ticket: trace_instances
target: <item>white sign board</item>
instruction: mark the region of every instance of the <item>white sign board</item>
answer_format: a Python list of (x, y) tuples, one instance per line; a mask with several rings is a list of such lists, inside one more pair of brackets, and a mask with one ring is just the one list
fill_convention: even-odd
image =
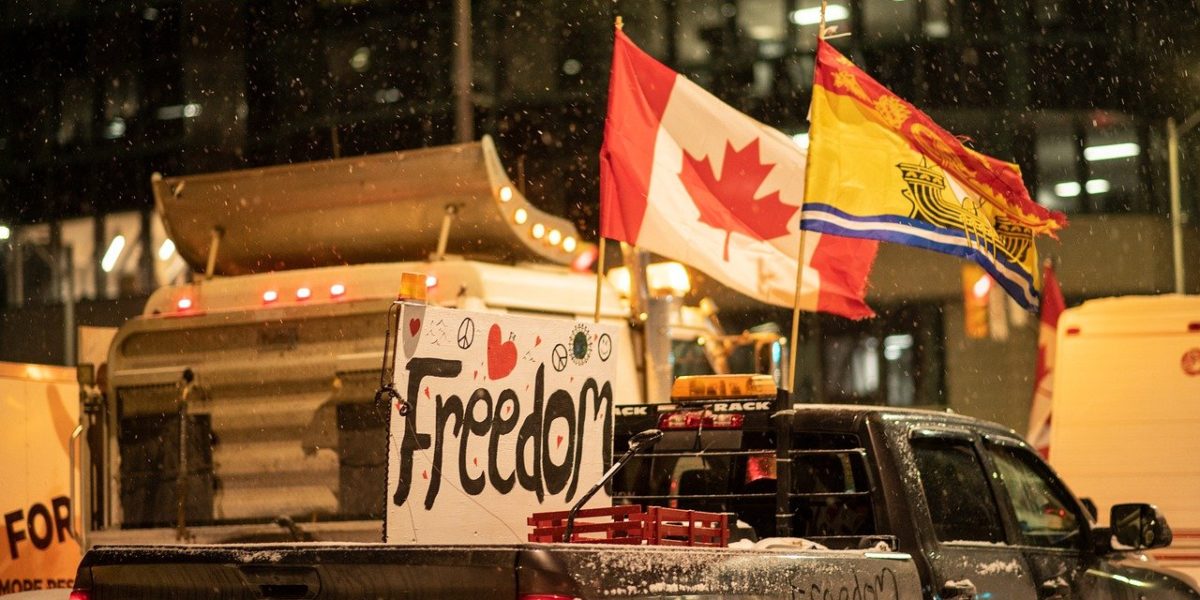
[[(513, 543), (527, 541), (527, 517), (534, 512), (567, 510), (600, 478), (611, 457), (613, 386), (616, 378), (615, 327), (589, 322), (474, 312), (415, 304), (403, 304), (398, 325), (394, 385), (399, 397), (389, 411), (388, 484), (384, 534), (386, 543), (409, 544)], [(606, 506), (612, 502), (602, 490), (587, 506)], [(407, 413), (401, 416), (400, 404), (406, 405)]]

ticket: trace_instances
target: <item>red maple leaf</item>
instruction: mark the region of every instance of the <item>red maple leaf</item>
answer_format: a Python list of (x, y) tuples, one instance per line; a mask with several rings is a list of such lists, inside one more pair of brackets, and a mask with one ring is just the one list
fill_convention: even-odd
[(721, 176), (717, 178), (708, 157), (697, 158), (685, 151), (683, 168), (679, 175), (700, 213), (700, 222), (726, 231), (723, 258), (729, 261), (729, 241), (734, 232), (762, 241), (789, 234), (788, 223), (799, 207), (781, 204), (778, 190), (757, 199), (755, 193), (775, 165), (760, 162), (759, 142), (757, 138), (740, 150), (734, 149), (727, 140)]

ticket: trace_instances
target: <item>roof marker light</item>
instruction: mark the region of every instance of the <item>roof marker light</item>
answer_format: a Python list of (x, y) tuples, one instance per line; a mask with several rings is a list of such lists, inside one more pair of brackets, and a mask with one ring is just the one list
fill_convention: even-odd
[(331, 297), (340, 297), (346, 293), (346, 288), (342, 283), (337, 283), (330, 286), (330, 293)]
[(598, 257), (598, 251), (595, 245), (589, 245), (575, 257), (571, 264), (571, 269), (576, 272), (588, 272)]
[(575, 238), (571, 236), (566, 236), (563, 240), (562, 246), (564, 251), (569, 253), (574, 252), (577, 246), (577, 243)]
[(515, 224), (519, 225), (523, 225), (527, 221), (528, 217), (527, 211), (523, 208), (518, 208), (513, 214), (513, 219)]
[(552, 229), (547, 236), (547, 240), (552, 246), (556, 246), (560, 243), (562, 239), (562, 235), (560, 231), (556, 229)]
[(544, 237), (546, 232), (545, 226), (541, 223), (535, 223), (531, 229), (531, 233), (534, 239), (540, 239)]
[(278, 292), (275, 290), (266, 290), (262, 296), (264, 303), (270, 303), (275, 302), (278, 298)]
[(296, 295), (297, 299), (302, 300), (307, 299), (311, 297), (312, 293), (311, 289), (307, 287), (301, 287), (296, 290)]
[(502, 202), (507, 202), (511, 200), (513, 196), (512, 188), (506, 185), (500, 188), (499, 193), (499, 197)]
[(191, 309), (193, 305), (192, 299), (184, 297), (177, 300), (176, 306), (178, 311), (185, 311)]

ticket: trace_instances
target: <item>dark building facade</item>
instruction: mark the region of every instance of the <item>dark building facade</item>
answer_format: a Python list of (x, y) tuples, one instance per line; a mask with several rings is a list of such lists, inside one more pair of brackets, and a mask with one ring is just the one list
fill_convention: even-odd
[[(179, 175), (430, 146), (490, 133), (529, 198), (596, 236), (598, 151), (603, 133), (613, 18), (620, 13), (634, 41), (727, 102), (804, 143), (820, 0), (654, 0), (646, 2), (507, 0), (414, 1), (410, 0), (150, 0), (137, 2), (6, 0), (0, 3), (0, 83), (0, 223), (12, 227), (48, 223), (45, 252), (5, 250), (6, 309), (0, 327), (0, 359), (70, 362), (49, 343), (18, 351), (13, 331), (35, 325), (34, 313), (62, 316), (62, 264), (46, 259), (64, 242), (56, 221), (94, 216), (93, 249), (69, 268), (89, 272), (71, 294), (89, 305), (144, 295), (163, 280), (151, 243), (151, 173)], [(1042, 253), (1056, 261), (1070, 303), (1096, 296), (1173, 291), (1165, 119), (1184, 119), (1200, 108), (1200, 7), (1193, 1), (1073, 0), (829, 0), (827, 20), (848, 35), (833, 42), (857, 64), (980, 150), (1019, 163), (1036, 201), (1067, 213), (1073, 223), (1060, 242), (1044, 244)], [(808, 318), (801, 372), (815, 397), (830, 400), (949, 406), (1020, 426), (1031, 386), (1036, 320), (1006, 311), (1007, 335), (973, 340), (963, 331), (962, 276), (953, 258), (886, 247), (874, 272), (871, 299), (881, 318), (859, 323), (821, 317)], [(112, 280), (98, 268), (113, 235), (104, 218), (124, 210), (144, 214), (136, 276)], [(1183, 213), (1197, 215), (1196, 160), (1200, 134), (1183, 132)], [(789, 319), (785, 313), (729, 298), (724, 319), (735, 326)], [(1200, 289), (1199, 249), (1194, 217), (1185, 229), (1184, 260), (1193, 293)], [(129, 302), (82, 311), (78, 318), (115, 325)], [(469, 94), (455, 85), (456, 77), (469, 77)], [(462, 48), (470, 58), (455, 65)]]

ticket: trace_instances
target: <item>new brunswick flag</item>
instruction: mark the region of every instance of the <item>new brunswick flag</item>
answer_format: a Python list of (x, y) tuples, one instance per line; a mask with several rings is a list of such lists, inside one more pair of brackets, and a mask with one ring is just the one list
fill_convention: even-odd
[(810, 118), (810, 146), (801, 227), (810, 231), (905, 244), (963, 257), (979, 264), (1022, 306), (1032, 311), (1038, 306), (1040, 285), (1034, 235), (1051, 234), (1065, 224), (1065, 218), (1034, 203), (1025, 189), (1018, 166), (967, 149), (960, 140), (934, 123), (929, 117), (876, 82), (822, 39), (819, 43)]

